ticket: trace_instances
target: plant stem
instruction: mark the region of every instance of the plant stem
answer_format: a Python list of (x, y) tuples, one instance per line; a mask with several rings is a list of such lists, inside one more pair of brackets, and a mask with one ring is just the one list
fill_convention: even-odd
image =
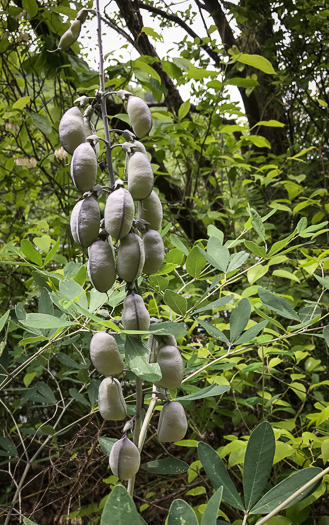
[[(140, 433), (141, 427), (141, 416), (143, 396), (142, 389), (142, 380), (136, 376), (136, 408), (135, 412), (134, 433), (133, 438), (134, 444), (138, 447)], [(129, 494), (133, 497), (134, 488), (135, 480), (135, 475), (133, 478), (129, 479), (128, 484), (128, 490)]]
[(249, 513), (247, 511), (244, 515), (244, 516), (243, 520), (242, 525), (246, 525)]
[[(143, 422), (140, 433), (139, 438), (138, 447), (141, 452), (144, 443), (147, 430), (149, 423), (153, 413), (153, 411), (157, 401), (157, 396), (155, 392), (153, 392), (152, 395), (150, 403)], [(154, 391), (156, 388), (154, 384), (152, 390)]]
[(96, 0), (97, 28), (98, 39), (99, 59), (99, 77), (100, 81), (101, 101), (101, 110), (105, 136), (105, 144), (107, 164), (109, 175), (110, 184), (110, 188), (113, 189), (115, 184), (114, 177), (112, 161), (111, 146), (111, 142), (108, 123), (106, 102), (105, 89), (104, 62), (103, 55), (103, 51), (101, 29), (101, 18), (99, 4), (99, 0)]

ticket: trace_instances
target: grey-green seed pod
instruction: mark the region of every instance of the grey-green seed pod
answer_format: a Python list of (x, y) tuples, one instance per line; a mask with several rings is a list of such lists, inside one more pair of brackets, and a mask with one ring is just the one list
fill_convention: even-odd
[(98, 240), (91, 245), (88, 251), (89, 260), (88, 261), (88, 274), (91, 282), (95, 289), (102, 293), (106, 293), (113, 285), (116, 279), (116, 273), (113, 248), (111, 243), (102, 240)]
[(116, 378), (107, 377), (99, 384), (98, 399), (99, 411), (104, 420), (121, 421), (126, 417), (127, 413), (126, 408), (126, 404), (123, 395), (121, 386), (119, 382)]
[(149, 196), (145, 199), (139, 202), (137, 206), (137, 219), (143, 219), (149, 223), (151, 229), (157, 230), (161, 227), (163, 216), (162, 204), (158, 196), (154, 190), (153, 190)]
[(145, 256), (145, 260), (143, 268), (143, 273), (150, 275), (156, 273), (161, 267), (163, 263), (165, 254), (164, 245), (163, 240), (160, 234), (155, 230), (150, 229), (143, 235), (143, 239)]
[(175, 389), (179, 387), (183, 379), (184, 373), (184, 363), (182, 357), (178, 348), (174, 346), (170, 345), (166, 345), (161, 348), (158, 353), (157, 359), (157, 363), (159, 364), (162, 375), (162, 377), (159, 381), (155, 383), (156, 386), (168, 389)]
[(138, 449), (134, 443), (125, 436), (116, 442), (113, 446), (110, 453), (109, 460), (110, 466), (113, 473), (117, 477), (122, 480), (128, 480), (135, 476), (140, 466), (140, 454)]
[(127, 106), (127, 111), (133, 130), (137, 137), (141, 138), (147, 135), (150, 131), (152, 127), (152, 117), (150, 109), (144, 100), (138, 97), (134, 96), (129, 96)]
[(150, 194), (153, 188), (154, 182), (154, 176), (151, 164), (146, 155), (143, 153), (136, 151), (129, 159), (127, 168), (128, 178), (128, 190), (131, 194), (134, 200), (142, 200), (147, 198)]
[(82, 114), (78, 107), (73, 107), (66, 111), (61, 119), (59, 126), (59, 138), (62, 146), (68, 153), (72, 155), (74, 151), (81, 143), (85, 142), (86, 134), (84, 122)]
[(89, 10), (85, 8), (84, 8), (80, 10), (79, 11), (76, 16), (76, 18), (78, 21), (79, 19), (82, 25), (86, 20), (89, 12)]
[(184, 409), (182, 405), (177, 401), (172, 401), (165, 405), (164, 405), (161, 411), (159, 420), (157, 433), (159, 441), (164, 442), (174, 442), (179, 441), (183, 439), (187, 431), (188, 426), (186, 417)]
[(142, 239), (134, 233), (130, 233), (120, 241), (117, 257), (117, 273), (119, 277), (128, 282), (134, 282), (141, 274), (145, 259), (145, 257)]
[[(150, 325), (150, 316), (143, 299), (140, 295), (133, 293), (126, 297), (123, 303), (123, 308), (121, 321), (123, 326), (125, 330), (148, 330)], [(137, 333), (134, 337), (138, 337)]]
[(93, 364), (97, 371), (105, 376), (109, 376), (121, 374), (124, 367), (124, 363), (118, 349), (117, 343), (113, 336), (104, 331), (94, 334), (90, 342), (90, 356)]
[[(88, 117), (87, 119), (84, 115), (83, 119), (84, 121), (85, 131), (86, 137), (96, 134), (96, 129), (94, 125)], [(96, 157), (97, 160), (100, 154), (100, 147), (99, 140), (94, 142), (92, 146), (94, 150)], [(92, 114), (93, 110), (91, 106), (88, 106), (87, 110), (86, 110), (88, 114), (88, 108), (91, 108), (91, 112)]]
[(87, 247), (97, 240), (99, 232), (100, 222), (100, 210), (96, 199), (92, 195), (78, 202), (73, 208), (70, 221), (71, 231), (74, 241), (84, 247)]
[(83, 193), (91, 190), (96, 183), (97, 175), (97, 161), (94, 149), (92, 147), (89, 142), (83, 142), (74, 151), (71, 163), (71, 177), (74, 184), (78, 189), (79, 191)]
[(134, 214), (134, 204), (133, 199), (129, 191), (123, 188), (120, 188), (111, 193), (107, 199), (104, 215), (105, 223), (105, 228), (108, 233), (117, 240), (127, 236), (132, 226)]
[(150, 350), (150, 354), (149, 361), (150, 363), (154, 363), (157, 362), (158, 353), (160, 349), (164, 346), (169, 345), (176, 347), (177, 347), (177, 343), (176, 338), (172, 335), (158, 336), (151, 334), (150, 334), (148, 338), (148, 340), (147, 345)]

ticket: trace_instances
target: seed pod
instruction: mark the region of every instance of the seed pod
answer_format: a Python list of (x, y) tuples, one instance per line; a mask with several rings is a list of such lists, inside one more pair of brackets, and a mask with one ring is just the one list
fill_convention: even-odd
[[(85, 129), (85, 133), (86, 137), (96, 134), (96, 129), (94, 125), (91, 121), (90, 118), (83, 117)], [(100, 154), (100, 150), (99, 139), (96, 143), (96, 141), (92, 144), (96, 157), (97, 160)], [(88, 105), (88, 108), (91, 108), (91, 114), (92, 112), (92, 107)]]
[(163, 240), (160, 234), (155, 230), (148, 230), (143, 236), (144, 249), (145, 255), (145, 260), (143, 268), (143, 273), (150, 275), (156, 273), (161, 267), (163, 263), (165, 254), (164, 245)]
[(147, 154), (147, 152), (144, 145), (140, 142), (136, 140), (132, 141), (134, 142), (124, 142), (121, 146), (124, 151), (129, 153), (134, 152), (140, 152), (145, 154), (146, 156)]
[(88, 9), (84, 8), (77, 13), (76, 19), (79, 20), (80, 20), (81, 24), (82, 24), (86, 21), (89, 11)]
[(172, 401), (165, 405), (164, 405), (161, 411), (159, 420), (157, 433), (159, 441), (164, 442), (174, 442), (179, 441), (183, 439), (187, 431), (188, 426), (186, 417), (184, 409), (182, 405), (177, 401)]
[(140, 454), (138, 449), (134, 443), (125, 436), (116, 442), (113, 446), (110, 453), (109, 460), (110, 466), (113, 473), (117, 477), (122, 480), (127, 480), (135, 476), (135, 475), (139, 469), (140, 463)]
[(104, 215), (105, 223), (105, 228), (108, 233), (117, 240), (127, 236), (132, 226), (134, 214), (134, 203), (131, 195), (127, 189), (120, 188), (111, 193), (107, 199)]
[(134, 233), (130, 233), (120, 241), (117, 257), (117, 273), (119, 277), (128, 282), (134, 282), (141, 274), (145, 259), (145, 257), (142, 239)]
[[(150, 325), (150, 316), (143, 299), (140, 295), (133, 293), (126, 297), (123, 303), (123, 308), (121, 321), (124, 329), (129, 330), (148, 330)], [(138, 337), (137, 333), (134, 337)]]
[(113, 336), (104, 331), (94, 334), (90, 342), (90, 354), (91, 360), (94, 366), (99, 373), (108, 376), (117, 375), (122, 373), (124, 367), (124, 363), (118, 349), (117, 343)]
[(150, 194), (153, 188), (154, 182), (154, 176), (151, 164), (145, 154), (140, 152), (136, 152), (129, 158), (127, 170), (128, 176), (128, 190), (131, 194), (134, 200), (142, 200), (147, 198)]
[(66, 111), (61, 119), (59, 126), (59, 138), (62, 146), (68, 153), (72, 155), (74, 151), (81, 143), (85, 142), (86, 135), (84, 122), (82, 114), (78, 107), (73, 107)]
[(148, 134), (152, 127), (152, 117), (151, 112), (147, 104), (141, 98), (134, 96), (129, 96), (127, 106), (127, 111), (133, 130), (137, 137), (142, 138)]
[(174, 346), (170, 345), (166, 345), (161, 348), (158, 353), (157, 359), (157, 363), (159, 364), (162, 375), (162, 377), (159, 381), (155, 383), (156, 386), (168, 389), (175, 389), (179, 387), (183, 379), (184, 373), (184, 363), (182, 357), (178, 348)]
[(111, 244), (102, 240), (98, 240), (90, 246), (88, 253), (89, 258), (88, 263), (88, 274), (91, 282), (95, 289), (102, 293), (106, 293), (113, 285), (116, 279), (116, 273), (113, 248)]
[(54, 52), (60, 50), (64, 50), (70, 47), (76, 41), (79, 36), (81, 27), (81, 21), (80, 19), (76, 19), (71, 22), (71, 24), (70, 28), (66, 31), (65, 32), (60, 39), (59, 44), (57, 49), (48, 52)]
[(163, 212), (161, 202), (158, 196), (154, 190), (153, 190), (149, 196), (145, 199), (138, 203), (137, 208), (137, 219), (143, 219), (149, 223), (151, 229), (158, 230), (161, 226), (162, 221), (163, 217)]
[(119, 382), (116, 378), (107, 377), (99, 384), (98, 399), (99, 411), (104, 420), (121, 421), (126, 417), (127, 413), (126, 408), (126, 404), (123, 395), (121, 386)]
[(99, 232), (100, 222), (100, 210), (96, 199), (92, 195), (78, 202), (73, 208), (70, 221), (71, 231), (74, 241), (84, 247), (87, 247), (97, 240)]
[(79, 191), (83, 193), (91, 190), (96, 183), (97, 175), (97, 161), (95, 153), (92, 147), (88, 142), (84, 142), (77, 147), (74, 152), (71, 163), (71, 177), (73, 182)]
[(149, 361), (150, 363), (154, 363), (157, 362), (158, 354), (160, 349), (164, 346), (168, 345), (177, 346), (177, 342), (175, 337), (172, 335), (158, 336), (151, 334), (150, 334), (148, 338), (148, 340), (147, 345), (150, 350), (150, 354)]

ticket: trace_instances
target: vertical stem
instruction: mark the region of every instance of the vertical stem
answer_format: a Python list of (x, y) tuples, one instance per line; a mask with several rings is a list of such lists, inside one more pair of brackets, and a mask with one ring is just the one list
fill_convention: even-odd
[[(136, 376), (136, 408), (135, 413), (134, 430), (133, 441), (137, 448), (138, 446), (141, 426), (141, 416), (143, 396), (142, 389), (142, 380)], [(135, 475), (133, 478), (129, 479), (128, 484), (128, 491), (131, 496), (133, 496), (135, 480)]]
[(108, 123), (106, 102), (105, 89), (104, 65), (103, 52), (101, 29), (101, 18), (99, 4), (99, 0), (96, 0), (97, 26), (98, 41), (99, 57), (99, 77), (100, 81), (101, 101), (101, 109), (104, 128), (105, 136), (106, 144), (105, 142), (107, 165), (109, 174), (110, 186), (112, 190), (115, 184), (114, 177), (112, 160), (111, 147), (111, 142)]

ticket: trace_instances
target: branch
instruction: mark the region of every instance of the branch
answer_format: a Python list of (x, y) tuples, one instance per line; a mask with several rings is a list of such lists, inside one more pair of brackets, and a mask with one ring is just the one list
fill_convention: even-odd
[(234, 45), (237, 45), (237, 42), (224, 12), (218, 0), (204, 0), (204, 7), (201, 3), (199, 6), (206, 9), (212, 17), (218, 29), (222, 43), (226, 46), (230, 48)]

